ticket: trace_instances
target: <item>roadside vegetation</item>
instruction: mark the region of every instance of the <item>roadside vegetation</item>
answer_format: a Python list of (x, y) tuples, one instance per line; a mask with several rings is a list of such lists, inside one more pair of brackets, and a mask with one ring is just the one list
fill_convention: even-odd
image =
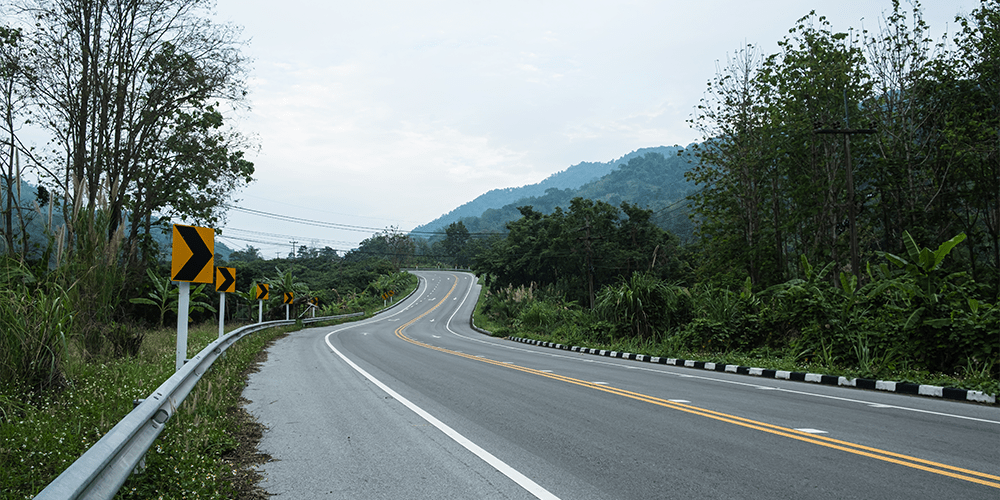
[[(20, 290), (15, 286), (0, 304), (4, 314), (3, 379), (0, 396), (0, 498), (32, 498), (133, 409), (133, 400), (145, 398), (175, 372), (176, 331), (172, 326), (124, 328), (136, 342), (127, 355), (116, 355), (113, 348), (100, 355), (86, 354), (82, 337), (70, 335), (71, 309), (60, 303), (65, 294), (37, 292), (11, 297)], [(218, 359), (182, 404), (147, 455), (145, 472), (131, 477), (120, 492), (119, 498), (267, 498), (257, 488), (253, 466), (266, 460), (253, 447), (260, 429), (241, 407), (240, 398), (247, 374), (269, 341), (301, 328), (292, 326), (265, 330), (245, 337)], [(417, 278), (402, 272), (377, 278), (367, 293), (357, 293), (350, 303), (325, 306), (318, 316), (382, 309), (382, 299), (376, 295), (382, 287), (393, 286), (403, 297), (416, 287)], [(187, 353), (190, 358), (218, 337), (217, 322), (209, 320), (190, 328)], [(23, 346), (20, 361), (15, 364), (11, 341)], [(7, 274), (24, 281), (29, 274), (16, 274), (16, 267)], [(10, 324), (23, 324), (22, 330), (10, 330)], [(226, 331), (231, 331), (242, 324), (229, 323)]]
[[(476, 324), (495, 333), (638, 353), (1000, 392), (1000, 70), (1000, 2), (987, 0), (959, 19), (949, 40), (929, 40), (916, 3), (909, 13), (897, 1), (877, 32), (836, 32), (816, 13), (800, 19), (771, 56), (749, 47), (738, 50), (712, 82), (691, 123), (705, 140), (671, 158), (638, 156), (583, 197), (551, 191), (552, 207), (518, 206), (519, 217), (492, 233), (470, 232), (462, 221), (425, 240), (387, 227), (347, 253), (301, 247), (284, 259), (265, 260), (251, 245), (214, 264), (236, 267), (237, 292), (226, 296), (229, 325), (257, 321), (256, 283), (272, 286), (263, 319), (285, 318), (281, 292), (294, 293), (290, 317), (335, 315), (381, 308), (389, 291), (397, 301), (417, 284), (402, 266), (472, 268), (487, 288), (477, 308)], [(243, 159), (248, 140), (224, 126), (226, 110), (244, 106), (245, 62), (235, 30), (206, 22), (200, 0), (130, 3), (18, 1), (19, 9), (0, 24), (0, 145), (0, 245), (0, 496), (30, 498), (174, 371), (172, 324), (179, 312), (163, 251), (151, 236), (178, 221), (211, 227), (225, 215), (228, 200), (252, 179), (253, 164)], [(122, 497), (229, 498), (240, 487), (234, 435), (253, 427), (235, 414), (244, 370), (272, 333), (253, 335), (232, 350), (193, 391), (149, 454), (146, 473), (126, 485)], [(190, 349), (194, 352), (217, 335), (217, 295), (209, 285), (192, 289)], [(698, 191), (677, 201), (641, 182), (677, 164), (682, 158)], [(17, 133), (30, 121), (51, 130), (54, 146), (44, 154), (23, 145)], [(663, 212), (682, 202), (691, 209), (683, 240), (665, 229)], [(31, 194), (20, 191), (25, 176), (41, 181)], [(135, 28), (147, 36), (117, 37), (111, 31)]]
[[(815, 11), (798, 20), (773, 54), (762, 54), (757, 46), (738, 47), (708, 85), (706, 95), (690, 123), (704, 138), (678, 154), (689, 161), (688, 177), (699, 189), (685, 199), (694, 228), (693, 238), (682, 242), (658, 225), (655, 213), (633, 205), (623, 193), (642, 190), (636, 178), (596, 200), (580, 198), (543, 212), (525, 205), (504, 232), (472, 241), (473, 267), (487, 285), (478, 320), (497, 335), (516, 335), (570, 344), (674, 357), (968, 388), (996, 394), (1000, 391), (1000, 130), (998, 110), (1000, 2), (987, 0), (955, 21), (956, 30), (939, 40), (931, 40), (918, 3), (894, 2), (876, 31), (836, 31)], [(625, 168), (642, 167), (634, 157)]]
[(1000, 379), (997, 375), (997, 343), (1000, 330), (1000, 308), (968, 298), (971, 285), (910, 264), (909, 271), (894, 272), (886, 266), (879, 267), (864, 287), (857, 287), (846, 274), (839, 277), (845, 281), (839, 288), (826, 279), (830, 266), (817, 270), (802, 259), (804, 278), (797, 278), (755, 293), (748, 281), (737, 289), (698, 285), (690, 288), (667, 282), (648, 273), (638, 272), (600, 290), (594, 310), (570, 300), (555, 285), (524, 285), (485, 289), (476, 308), (475, 325), (501, 337), (513, 336), (584, 347), (763, 368), (936, 385), (1000, 394)]

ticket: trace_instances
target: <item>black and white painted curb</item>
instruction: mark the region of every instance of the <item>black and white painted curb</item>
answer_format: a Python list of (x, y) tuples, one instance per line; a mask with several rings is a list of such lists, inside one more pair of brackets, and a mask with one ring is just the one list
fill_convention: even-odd
[[(967, 390), (929, 385), (869, 379), (786, 371), (682, 359), (661, 357), (608, 350), (602, 350), (515, 337), (507, 337), (512, 341), (575, 352), (661, 364), (688, 367), (713, 371), (734, 373), (768, 378), (810, 382), (825, 385), (842, 386), (948, 399), (954, 400), (996, 404), (996, 396), (986, 394), (980, 391)], [(477, 331), (486, 332), (483, 330), (476, 328)]]

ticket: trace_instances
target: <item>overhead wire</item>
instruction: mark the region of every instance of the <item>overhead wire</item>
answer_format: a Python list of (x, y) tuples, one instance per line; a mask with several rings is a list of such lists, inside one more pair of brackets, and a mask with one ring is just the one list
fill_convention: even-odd
[[(226, 204), (224, 206), (229, 209), (253, 215), (286, 222), (291, 222), (300, 224), (359, 232), (370, 232), (368, 231), (380, 232), (387, 229), (364, 226), (359, 226), (316, 220), (290, 216)], [(412, 231), (400, 231), (409, 234), (414, 234), (436, 236), (445, 236), (447, 232), (441, 231)], [(492, 232), (485, 232), (481, 233), (469, 233), (469, 236), (482, 236), (496, 234)]]

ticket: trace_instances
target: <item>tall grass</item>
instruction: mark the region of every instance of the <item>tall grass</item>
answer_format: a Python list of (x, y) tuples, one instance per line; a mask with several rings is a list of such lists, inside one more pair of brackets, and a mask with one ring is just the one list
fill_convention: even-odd
[(58, 285), (35, 283), (33, 275), (19, 261), (5, 260), (0, 266), (0, 343), (0, 380), (38, 390), (59, 386), (63, 379), (63, 360), (66, 349), (66, 333), (72, 321), (72, 315), (67, 303), (65, 294)]
[[(65, 366), (70, 379), (61, 391), (40, 391), (9, 384), (0, 384), (0, 499), (32, 498), (133, 409), (133, 400), (144, 398), (174, 373), (176, 332), (169, 328), (146, 331), (146, 339), (135, 357), (86, 361), (76, 355), (67, 356)], [(119, 493), (119, 498), (236, 498), (238, 480), (247, 474), (229, 458), (237, 445), (235, 438), (243, 429), (235, 414), (245, 381), (245, 373), (266, 343), (291, 329), (268, 329), (249, 335), (228, 349), (203, 377), (169, 421), (147, 456), (145, 473), (131, 477)], [(191, 357), (217, 338), (217, 325), (211, 322), (191, 327), (187, 355)]]
[(121, 307), (126, 281), (126, 274), (121, 245), (124, 235), (122, 226), (109, 235), (110, 219), (106, 210), (98, 209), (90, 219), (82, 212), (77, 216), (72, 250), (58, 264), (52, 278), (64, 288), (71, 308), (75, 312), (74, 333), (85, 358), (92, 359), (110, 353), (106, 342), (109, 330), (121, 314)]

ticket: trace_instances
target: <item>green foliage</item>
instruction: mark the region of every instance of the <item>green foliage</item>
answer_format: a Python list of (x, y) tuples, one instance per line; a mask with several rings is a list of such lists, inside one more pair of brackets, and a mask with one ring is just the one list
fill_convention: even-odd
[(111, 216), (107, 210), (100, 209), (89, 215), (83, 211), (77, 211), (75, 217), (76, 233), (71, 252), (66, 252), (51, 278), (66, 290), (69, 307), (74, 313), (72, 336), (78, 341), (86, 358), (98, 358), (106, 353), (106, 328), (122, 316), (121, 302), (126, 289), (126, 270), (123, 264), (121, 243), (123, 239), (122, 227), (111, 230)]
[(494, 241), (475, 256), (473, 268), (488, 279), (487, 283), (492, 290), (510, 286), (521, 287), (537, 283), (543, 286), (553, 286), (570, 300), (590, 305), (590, 283), (596, 290), (636, 271), (648, 271), (659, 277), (679, 276), (681, 266), (677, 258), (677, 239), (653, 225), (650, 219), (652, 213), (625, 202), (618, 209), (605, 202), (576, 198), (571, 201), (569, 212), (557, 207), (552, 214), (545, 215), (529, 207), (521, 207), (522, 218), (509, 224), (509, 234), (505, 239)]
[(692, 313), (692, 304), (690, 292), (676, 285), (670, 285), (647, 273), (636, 272), (627, 280), (622, 280), (617, 284), (603, 287), (598, 295), (597, 305), (594, 312), (597, 318), (617, 324), (628, 325), (625, 336), (634, 336), (640, 338), (650, 338), (667, 333), (675, 326), (687, 323)]
[(802, 278), (793, 278), (756, 294), (748, 277), (739, 290), (704, 283), (687, 290), (641, 272), (599, 291), (600, 302), (593, 312), (563, 305), (554, 287), (510, 286), (485, 292), (480, 310), (497, 335), (540, 336), (550, 341), (604, 348), (613, 344), (618, 349), (643, 349), (651, 355), (695, 356), (699, 359), (738, 356), (752, 352), (768, 352), (799, 365), (820, 365), (824, 373), (841, 373), (862, 377), (925, 380), (948, 377), (947, 385), (961, 385), (973, 388), (1000, 389), (1000, 348), (995, 337), (1000, 328), (1000, 307), (975, 298), (979, 287), (961, 273), (944, 274), (945, 258), (963, 238), (959, 236), (942, 244), (937, 251), (917, 247), (911, 238), (909, 258), (893, 256), (889, 259), (900, 269), (894, 271), (882, 264), (863, 287), (855, 276), (841, 272), (836, 282), (830, 278), (832, 264), (814, 268), (805, 256), (800, 256)]
[[(164, 318), (167, 311), (178, 312), (179, 288), (172, 283), (169, 277), (161, 277), (154, 273), (151, 269), (147, 269), (147, 276), (153, 289), (147, 293), (147, 297), (138, 297), (130, 299), (130, 303), (153, 306), (157, 308), (159, 313), (159, 327), (163, 327)], [(198, 284), (189, 289), (189, 314), (195, 314), (205, 311), (217, 312), (216, 308), (208, 302), (209, 298), (206, 290), (207, 284)]]
[(451, 224), (445, 229), (446, 236), (443, 242), (444, 252), (453, 259), (453, 262), (456, 267), (464, 267), (468, 265), (469, 261), (468, 243), (470, 238), (468, 228), (460, 221)]
[(902, 326), (899, 332), (921, 366), (934, 371), (955, 371), (958, 366), (971, 362), (992, 363), (1000, 354), (1000, 348), (996, 341), (996, 332), (1000, 330), (1000, 323), (995, 315), (995, 306), (978, 300), (978, 287), (964, 272), (948, 273), (941, 267), (945, 258), (966, 236), (961, 234), (943, 243), (935, 250), (919, 247), (908, 233), (904, 232), (907, 258), (887, 253), (883, 254), (897, 269), (893, 271), (883, 264), (878, 269), (878, 280), (872, 288), (870, 298), (883, 303), (885, 308), (895, 314)]
[(70, 330), (73, 319), (72, 311), (68, 306), (65, 292), (56, 284), (37, 283), (33, 275), (18, 262), (3, 258), (0, 279), (0, 380), (37, 390), (48, 389), (60, 386), (64, 380), (63, 362), (67, 349), (66, 335)]

